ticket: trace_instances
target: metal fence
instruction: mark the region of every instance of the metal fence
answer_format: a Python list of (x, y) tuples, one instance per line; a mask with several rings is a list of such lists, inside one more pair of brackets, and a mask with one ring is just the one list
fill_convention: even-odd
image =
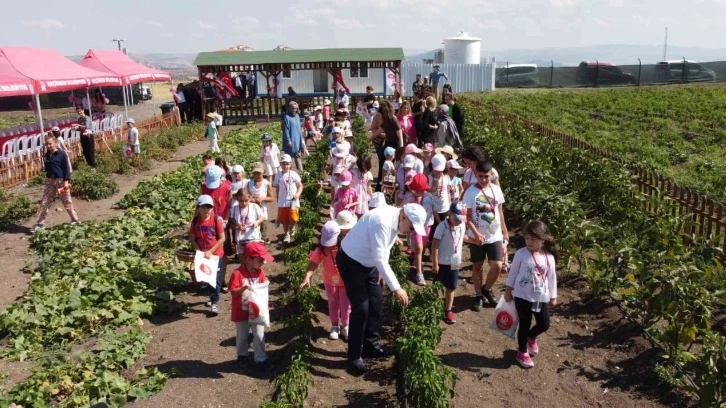
[[(492, 90), (494, 83), (494, 73), (495, 65), (492, 63), (484, 63), (482, 64), (438, 64), (441, 72), (446, 74), (449, 80), (441, 79), (438, 87), (442, 87), (445, 83), (450, 82), (454, 93), (473, 92)], [(404, 96), (413, 96), (412, 86), (415, 81), (417, 74), (421, 74), (422, 78), (428, 77), (433, 71), (433, 64), (418, 64), (404, 63), (401, 67), (401, 73), (404, 91)]]
[(553, 62), (548, 66), (538, 66), (534, 64), (515, 64), (507, 62), (496, 68), (495, 84), (497, 88), (523, 87), (540, 88), (631, 86), (649, 85), (661, 85), (679, 83), (712, 82), (726, 82), (726, 61), (704, 62), (697, 62), (685, 60), (670, 61), (653, 64), (642, 64), (639, 59), (638, 64), (620, 65), (614, 65), (604, 61), (597, 61), (582, 62), (577, 66), (556, 67)]

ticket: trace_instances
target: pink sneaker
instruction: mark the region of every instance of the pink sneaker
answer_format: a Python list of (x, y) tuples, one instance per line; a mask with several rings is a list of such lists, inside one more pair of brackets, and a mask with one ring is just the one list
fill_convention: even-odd
[(522, 368), (530, 368), (534, 367), (534, 363), (530, 357), (531, 356), (527, 353), (518, 352), (516, 358)]
[(539, 353), (539, 348), (536, 339), (528, 339), (527, 342), (527, 346), (528, 354), (533, 355), (535, 355)]

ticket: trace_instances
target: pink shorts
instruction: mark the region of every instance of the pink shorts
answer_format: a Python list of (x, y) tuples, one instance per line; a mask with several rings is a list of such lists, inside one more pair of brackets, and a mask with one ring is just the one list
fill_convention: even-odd
[(431, 226), (427, 226), (426, 229), (426, 235), (423, 236), (418, 234), (415, 232), (411, 232), (411, 236), (412, 244), (421, 244), (424, 246), (426, 246), (428, 242), (429, 238), (430, 230)]

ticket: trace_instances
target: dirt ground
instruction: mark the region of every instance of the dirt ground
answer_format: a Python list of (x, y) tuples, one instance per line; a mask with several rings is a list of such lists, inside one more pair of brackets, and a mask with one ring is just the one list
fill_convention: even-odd
[[(456, 407), (636, 407), (687, 406), (683, 398), (659, 385), (651, 364), (657, 354), (635, 326), (629, 324), (615, 304), (588, 296), (587, 284), (580, 278), (560, 276), (559, 304), (552, 312), (552, 328), (540, 338), (541, 353), (534, 358), (536, 366), (529, 370), (520, 369), (515, 360), (515, 341), (491, 330), (492, 307), (478, 313), (471, 310), (473, 289), (469, 282), (471, 270), (465, 264), (454, 309), (458, 322), (453, 325), (440, 324), (444, 331), (437, 352), (444, 364), (454, 369), (459, 378), (452, 404)], [(182, 374), (171, 379), (162, 391), (148, 399), (130, 404), (141, 407), (202, 407), (257, 406), (272, 394), (274, 377), (284, 369), (284, 347), (289, 338), (283, 327), (284, 308), (279, 299), (285, 270), (282, 264), (275, 262), (263, 267), (271, 282), (271, 326), (266, 333), (267, 351), (277, 370), (271, 374), (258, 373), (252, 368), (242, 371), (235, 367), (235, 330), (229, 319), (230, 295), (222, 294), (219, 317), (212, 317), (205, 306), (209, 294), (194, 285), (178, 299), (188, 307), (185, 312), (148, 319), (144, 327), (152, 336), (147, 356), (136, 365), (166, 369), (178, 368)], [(318, 323), (313, 333), (314, 355), (311, 372), (313, 380), (306, 403), (309, 407), (374, 407), (395, 406), (395, 381), (392, 368), (393, 359), (376, 362), (364, 377), (353, 377), (345, 371), (345, 342), (326, 339), (330, 326), (323, 287), (318, 308)], [(33, 262), (32, 254), (28, 252), (27, 229), (34, 222), (30, 220), (15, 231), (0, 236), (4, 249), (0, 259), (6, 266), (2, 272), (5, 284), (0, 287), (0, 308), (4, 308), (25, 290), (29, 278), (20, 271), (26, 262)], [(170, 162), (158, 163), (151, 171), (119, 178), (121, 192), (108, 200), (96, 202), (77, 202), (79, 213), (84, 220), (106, 219), (118, 213), (112, 205), (140, 181), (159, 173), (175, 169), (183, 158), (205, 150), (206, 143), (200, 142), (182, 147)], [(281, 230), (269, 224), (266, 238), (271, 252), (278, 260), (285, 250), (280, 244)], [(48, 224), (67, 222), (65, 211), (54, 211), (49, 216)], [(238, 265), (232, 260), (227, 266), (227, 277)], [(392, 344), (392, 334), (384, 331), (384, 343)], [(272, 219), (277, 213), (272, 204), (268, 209)], [(503, 288), (504, 276), (499, 278), (499, 287)], [(0, 372), (6, 370), (0, 361)]]

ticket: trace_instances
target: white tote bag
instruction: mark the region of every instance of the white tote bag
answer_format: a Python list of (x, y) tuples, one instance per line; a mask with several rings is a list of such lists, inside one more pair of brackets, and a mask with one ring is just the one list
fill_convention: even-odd
[(197, 250), (195, 255), (194, 264), (196, 282), (204, 282), (209, 284), (216, 289), (217, 271), (219, 264), (219, 256), (212, 256), (208, 259), (204, 257), (204, 252)]
[(518, 314), (514, 302), (506, 302), (502, 294), (495, 310), (495, 317), (490, 327), (495, 330), (513, 339), (515, 335), (518, 325)]
[(252, 285), (245, 293), (243, 299), (242, 308), (246, 307), (249, 312), (249, 323), (252, 324), (264, 325), (266, 327), (270, 328), (270, 320), (268, 302), (269, 281)]

